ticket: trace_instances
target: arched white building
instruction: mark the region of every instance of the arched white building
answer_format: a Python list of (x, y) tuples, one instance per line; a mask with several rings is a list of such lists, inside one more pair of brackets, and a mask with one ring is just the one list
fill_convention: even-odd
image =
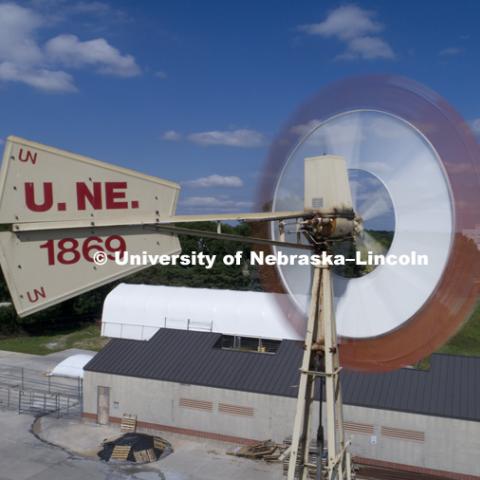
[(229, 335), (260, 338), (301, 340), (302, 336), (293, 328), (292, 321), (297, 318), (298, 314), (286, 295), (259, 292), (163, 286), (120, 284), (109, 293), (104, 303), (102, 318), (102, 336), (140, 340), (148, 340), (161, 328), (214, 332)]

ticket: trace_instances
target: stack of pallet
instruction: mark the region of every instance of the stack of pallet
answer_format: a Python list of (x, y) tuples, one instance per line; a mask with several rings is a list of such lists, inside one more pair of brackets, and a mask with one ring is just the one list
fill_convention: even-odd
[(157, 449), (163, 451), (169, 449), (171, 449), (171, 445), (165, 440), (159, 437), (153, 437), (153, 443), (154, 449)]
[(121, 431), (124, 432), (135, 432), (136, 430), (137, 419), (136, 415), (125, 414), (122, 416), (121, 427)]
[(142, 463), (153, 462), (157, 460), (157, 456), (153, 448), (149, 448), (149, 449), (134, 452), (135, 461), (138, 463)]
[(243, 446), (238, 448), (231, 452), (228, 452), (229, 454), (245, 458), (254, 459), (258, 460), (259, 459), (264, 460), (270, 462), (278, 461), (282, 453), (283, 449), (282, 445), (277, 444), (269, 440), (266, 441), (259, 442), (252, 444)]
[(127, 461), (131, 448), (131, 446), (121, 445), (116, 445), (113, 449), (112, 453), (110, 458), (113, 460), (123, 461)]

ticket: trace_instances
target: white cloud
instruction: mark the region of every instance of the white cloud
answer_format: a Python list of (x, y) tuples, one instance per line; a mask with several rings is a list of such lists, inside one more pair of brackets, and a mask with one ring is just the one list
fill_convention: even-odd
[(140, 69), (131, 55), (122, 55), (119, 50), (110, 45), (105, 39), (101, 38), (81, 42), (77, 36), (69, 34), (62, 34), (48, 41), (44, 47), (49, 58), (67, 66), (77, 68), (87, 66), (92, 66), (96, 67), (100, 73), (122, 76), (126, 77), (135, 76), (140, 74)]
[(72, 76), (64, 71), (54, 71), (42, 68), (29, 69), (21, 67), (9, 62), (0, 62), (0, 80), (7, 81), (16, 81), (47, 92), (72, 92), (76, 90)]
[(244, 129), (236, 129), (238, 130), (224, 131), (212, 131), (193, 133), (187, 136), (191, 142), (204, 146), (215, 145), (222, 145), (247, 148), (251, 148), (263, 146), (266, 140), (263, 134), (254, 130)]
[(366, 35), (367, 34), (377, 33), (383, 30), (383, 26), (373, 20), (374, 12), (364, 10), (354, 5), (345, 5), (338, 8), (330, 12), (326, 19), (320, 23), (300, 26), (299, 29), (311, 35), (318, 35), (326, 37), (337, 37), (344, 40), (348, 40)]
[(197, 179), (183, 182), (183, 185), (196, 188), (221, 187), (238, 188), (243, 186), (243, 182), (241, 178), (237, 176), (223, 176), (216, 174), (205, 177), (201, 177)]
[(13, 82), (20, 82), (44, 91), (74, 91), (75, 87), (71, 76), (66, 72), (44, 67), (44, 54), (41, 48), (37, 43), (35, 38), (36, 32), (43, 24), (43, 18), (33, 11), (13, 3), (0, 4), (0, 81)]
[(391, 59), (395, 57), (394, 51), (386, 41), (376, 35), (384, 29), (383, 25), (375, 20), (376, 12), (365, 10), (355, 5), (346, 5), (337, 8), (329, 13), (326, 19), (322, 22), (314, 24), (302, 25), (298, 29), (309, 35), (317, 35), (326, 38), (335, 38), (344, 43), (346, 47), (345, 51), (336, 58), (342, 59), (355, 59), (360, 58), (369, 60), (378, 58)]
[(470, 126), (475, 135), (480, 135), (480, 118), (477, 118), (470, 121)]
[(370, 60), (378, 58), (389, 59), (393, 59), (395, 55), (391, 47), (382, 39), (378, 37), (372, 37), (367, 36), (355, 38), (349, 41), (346, 51), (338, 56), (339, 59), (352, 59), (361, 58)]
[(32, 65), (42, 60), (43, 54), (35, 39), (35, 32), (42, 24), (42, 17), (31, 10), (12, 3), (0, 4), (0, 61), (5, 61), (18, 62), (25, 65)]
[[(71, 92), (76, 90), (72, 75), (63, 69), (67, 67), (93, 67), (101, 73), (107, 73), (120, 76), (132, 76), (140, 73), (140, 69), (131, 55), (124, 55), (102, 38), (82, 42), (76, 36), (67, 34), (57, 36), (43, 45), (38, 42), (38, 33), (40, 29), (50, 27), (51, 23), (46, 14), (42, 15), (33, 9), (24, 7), (15, 3), (2, 3), (0, 7), (0, 82), (19, 82), (47, 92)], [(104, 4), (97, 2), (88, 3), (80, 2), (75, 5), (82, 11), (97, 12), (105, 9)]]
[(223, 197), (201, 196), (195, 196), (191, 197), (188, 197), (180, 202), (181, 205), (185, 207), (200, 208), (214, 207), (218, 209), (224, 210), (225, 209), (229, 210), (243, 208), (250, 208), (253, 206), (253, 202), (243, 201), (238, 201), (227, 199)]
[(184, 206), (194, 207), (217, 206), (222, 205), (222, 200), (215, 197), (187, 197), (186, 199), (181, 201), (180, 204)]
[(177, 141), (181, 140), (182, 136), (180, 133), (174, 130), (168, 130), (162, 134), (162, 138), (163, 140), (172, 141)]
[(158, 78), (162, 79), (162, 80), (167, 78), (167, 73), (163, 71), (158, 71), (156, 72), (155, 72), (154, 76)]
[(461, 54), (463, 51), (463, 49), (454, 47), (449, 47), (439, 51), (438, 55), (441, 56), (453, 56)]

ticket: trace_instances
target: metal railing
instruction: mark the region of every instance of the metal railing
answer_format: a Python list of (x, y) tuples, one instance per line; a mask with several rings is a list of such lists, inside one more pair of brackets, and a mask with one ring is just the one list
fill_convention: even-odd
[[(183, 319), (168, 318), (164, 316), (163, 320), (159, 320), (158, 324), (154, 326), (150, 325), (114, 322), (108, 322), (102, 321), (101, 334), (108, 337), (131, 338), (142, 340), (147, 340), (153, 336), (160, 328), (186, 329), (187, 330), (211, 332), (213, 331), (213, 321), (207, 322), (194, 321), (189, 318)], [(129, 329), (129, 334), (126, 333)]]
[(55, 412), (58, 416), (63, 415), (81, 415), (83, 389), (82, 380), (64, 377), (53, 377), (36, 370), (20, 367), (0, 366), (0, 408), (16, 410), (19, 414), (23, 413), (42, 414)]

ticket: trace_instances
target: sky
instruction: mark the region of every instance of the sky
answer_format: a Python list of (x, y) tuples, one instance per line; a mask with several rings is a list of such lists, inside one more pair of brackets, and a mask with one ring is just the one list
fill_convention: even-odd
[(448, 100), (480, 136), (480, 98), (477, 93), (479, 81), (480, 3), (476, 1), (364, 1), (355, 3), (319, 0), (226, 2), (222, 1), (91, 1), (35, 0), (19, 2), (0, 2), (0, 139), (15, 135), (182, 183), (179, 212), (251, 211), (259, 178), (272, 140), (295, 109), (316, 92), (333, 81), (359, 74), (393, 74), (407, 76), (430, 87)]

